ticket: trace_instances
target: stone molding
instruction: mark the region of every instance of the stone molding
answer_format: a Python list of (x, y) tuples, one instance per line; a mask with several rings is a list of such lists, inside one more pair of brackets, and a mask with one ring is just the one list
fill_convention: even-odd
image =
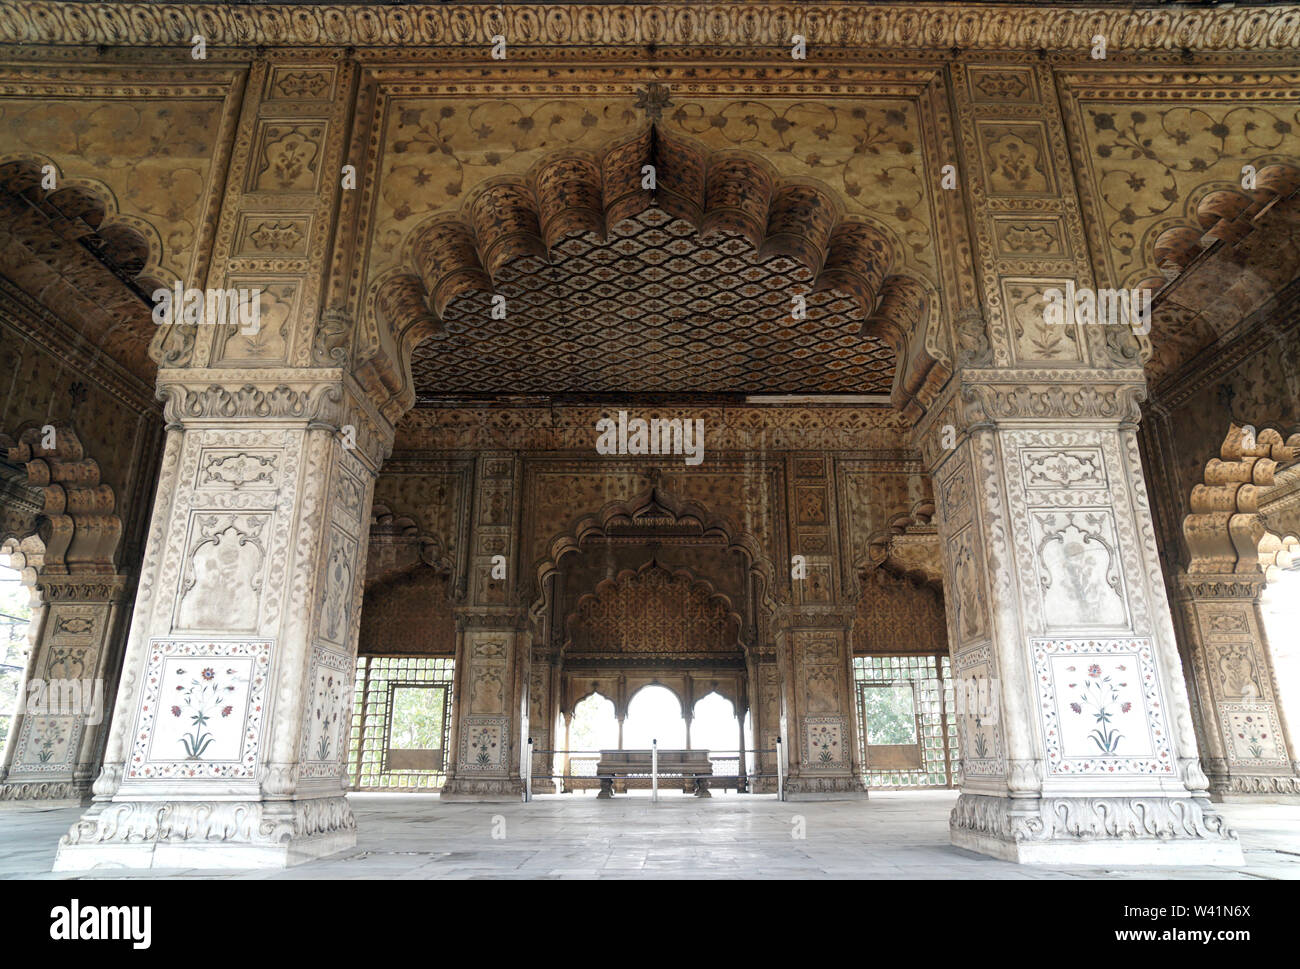
[[(39, 801), (50, 807), (49, 802), (75, 801), (79, 802), (90, 793), (90, 781), (65, 780), (53, 782), (30, 782), (0, 783), (0, 801)], [(5, 773), (0, 769), (0, 780)]]
[(933, 406), (918, 423), (913, 439), (923, 458), (924, 466), (933, 474), (973, 430), (1018, 422), (1069, 423), (1090, 422), (1135, 426), (1141, 418), (1140, 404), (1146, 399), (1146, 386), (1141, 371), (1082, 370), (965, 369), (956, 373)]
[(825, 45), (833, 49), (1003, 49), (1088, 50), (1096, 33), (1106, 34), (1114, 48), (1156, 50), (1256, 50), (1300, 48), (1300, 14), (1292, 7), (1136, 9), (1107, 4), (1063, 6), (1034, 11), (1002, 5), (891, 4), (887, 5), (663, 2), (656, 4), (522, 4), (503, 7), (473, 4), (376, 6), (356, 4), (281, 4), (222, 6), (208, 4), (102, 3), (91, 4), (37, 0), (8, 8), (0, 17), (0, 42), (69, 45), (189, 45), (192, 34), (202, 32), (211, 46), (315, 46), (480, 48), (486, 53), (494, 34), (505, 34), (515, 48), (617, 48), (653, 46), (658, 51), (692, 47), (717, 52), (768, 47), (787, 57), (792, 33), (803, 32), (810, 46)]

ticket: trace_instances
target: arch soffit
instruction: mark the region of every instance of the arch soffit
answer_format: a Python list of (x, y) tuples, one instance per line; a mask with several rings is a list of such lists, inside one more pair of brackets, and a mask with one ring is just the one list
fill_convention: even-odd
[[(1150, 334), (1140, 338), (1143, 365), (1153, 386), (1172, 375), (1258, 307), (1300, 271), (1300, 241), (1296, 224), (1300, 223), (1300, 161), (1259, 160), (1254, 189), (1246, 190), (1239, 183), (1216, 181), (1203, 185), (1189, 196), (1184, 217), (1163, 221), (1150, 228), (1142, 244), (1154, 271), (1135, 286), (1154, 292)], [(1257, 246), (1268, 253), (1268, 265), (1255, 265), (1250, 252)]]
[[(181, 280), (164, 265), (164, 248), (159, 230), (146, 219), (122, 212), (114, 192), (103, 182), (90, 177), (66, 174), (53, 159), (37, 153), (0, 153), (0, 189), (23, 198), (52, 221), (62, 237), (84, 242), (102, 253), (120, 279), (148, 294), (158, 288), (171, 289)], [(150, 341), (149, 354), (156, 364), (181, 364), (195, 342), (194, 326), (159, 326)], [(42, 186), (47, 165), (54, 172), (56, 188), (47, 190)]]

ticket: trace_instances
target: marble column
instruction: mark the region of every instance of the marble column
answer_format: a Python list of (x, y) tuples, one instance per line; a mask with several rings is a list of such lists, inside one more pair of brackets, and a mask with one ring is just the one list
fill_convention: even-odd
[(1054, 373), (1052, 384), (1035, 384), (1035, 374), (988, 370), (959, 375), (920, 426), (918, 442), (932, 471), (946, 575), (946, 601), (955, 686), (960, 697), (961, 795), (949, 821), (953, 844), (1011, 861), (1056, 864), (1241, 864), (1241, 845), (1210, 802), (1199, 756), (1136, 443), (1140, 374), (1093, 373), (1087, 381)]
[(486, 610), (470, 607), (457, 610), (456, 693), (453, 712), (453, 745), (450, 768), (439, 796), (445, 800), (498, 801), (520, 800), (524, 792), (520, 753), (524, 738), (528, 680), (528, 636), (524, 629), (525, 619), (521, 609)]
[(752, 715), (751, 728), (753, 736), (755, 775), (749, 778), (750, 791), (756, 793), (775, 793), (777, 789), (777, 748), (782, 729), (781, 704), (781, 682), (775, 649), (754, 648), (748, 657), (749, 691), (754, 700), (751, 710)]
[(1214, 800), (1273, 798), (1290, 801), (1300, 800), (1300, 765), (1280, 700), (1260, 602), (1265, 579), (1263, 573), (1182, 573), (1178, 575), (1177, 596), (1202, 718), (1203, 759)]
[(806, 606), (780, 608), (774, 620), (783, 698), (784, 735), (789, 767), (786, 790), (789, 799), (861, 798), (866, 796), (858, 754), (856, 718), (854, 714), (851, 659), (848, 635), (852, 620), (852, 607)]
[(34, 641), (19, 694), (24, 703), (14, 719), (0, 772), (0, 802), (38, 800), (49, 806), (80, 804), (88, 796), (108, 728), (116, 674), (112, 644), (120, 644), (131, 591), (125, 575), (43, 575), (36, 582), (44, 606), (33, 612)]
[(392, 426), (342, 370), (285, 370), (224, 385), (222, 371), (162, 370), (158, 381), (167, 423), (166, 445), (104, 765), (89, 809), (60, 842), (55, 871), (102, 866), (139, 868), (282, 867), (354, 845), (356, 824), (344, 796), (360, 605), (374, 477), (392, 442)]
[(532, 636), (528, 630), (526, 609), (517, 603), (515, 593), (518, 571), (519, 488), (520, 462), (510, 453), (483, 452), (476, 457), (475, 492), (471, 523), (471, 571), (467, 604), (457, 608), (456, 694), (453, 712), (454, 735), (451, 766), (440, 796), (448, 800), (518, 800), (523, 794), (521, 751), (529, 724)]

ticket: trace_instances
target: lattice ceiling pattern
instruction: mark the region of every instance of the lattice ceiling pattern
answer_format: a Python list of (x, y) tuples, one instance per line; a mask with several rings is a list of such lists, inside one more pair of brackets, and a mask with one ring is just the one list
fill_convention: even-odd
[[(811, 273), (784, 256), (758, 261), (748, 242), (737, 235), (719, 233), (702, 240), (693, 226), (653, 208), (616, 226), (604, 244), (593, 232), (570, 236), (556, 247), (551, 264), (529, 255), (502, 269), (494, 289), (506, 298), (506, 319), (491, 318), (491, 294), (474, 291), (453, 299), (444, 316), (448, 337), (424, 342), (415, 352), (412, 366), (417, 392), (423, 395), (515, 394), (732, 393), (757, 394), (887, 394), (894, 378), (894, 353), (882, 342), (859, 334), (863, 314), (853, 298), (837, 291), (808, 294)], [(806, 295), (806, 319), (792, 318), (792, 295)]]

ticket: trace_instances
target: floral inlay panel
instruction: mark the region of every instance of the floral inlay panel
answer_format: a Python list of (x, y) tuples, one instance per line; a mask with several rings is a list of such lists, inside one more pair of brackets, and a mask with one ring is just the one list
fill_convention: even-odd
[(504, 716), (497, 717), (467, 716), (462, 727), (458, 770), (464, 772), (499, 772), (505, 770), (507, 753), (506, 731), (509, 724), (509, 718)]
[(317, 646), (313, 650), (311, 674), (309, 680), (313, 687), (310, 712), (304, 729), (300, 771), (302, 777), (337, 776), (351, 725), (350, 711), (353, 699), (353, 665), (348, 656)]
[(849, 753), (846, 740), (846, 721), (844, 717), (834, 716), (803, 717), (804, 731), (803, 763), (806, 769), (844, 770), (849, 768)]
[(153, 640), (151, 646), (127, 776), (133, 778), (207, 777), (217, 778), (255, 778), (272, 641)]
[[(964, 703), (958, 717), (962, 773), (967, 776), (1001, 777), (1006, 773), (997, 685), (991, 647), (987, 643), (963, 650), (954, 660), (955, 687), (975, 699)], [(978, 702), (981, 695), (988, 697), (988, 703)]]
[(1147, 639), (1117, 639), (1113, 640), (1034, 640), (1032, 650), (1042, 729), (1050, 773), (1058, 775), (1101, 774), (1130, 775), (1174, 775), (1175, 767), (1166, 724), (1163, 695), (1159, 684), (1152, 643)]
[(23, 721), (13, 764), (14, 775), (55, 772), (67, 770), (70, 764), (74, 763), (84, 728), (84, 717), (60, 715), (56, 716), (29, 716)]
[(1229, 739), (1228, 758), (1231, 765), (1245, 767), (1288, 767), (1281, 741), (1281, 730), (1275, 706), (1271, 703), (1251, 702), (1222, 702), (1218, 704), (1224, 736)]

